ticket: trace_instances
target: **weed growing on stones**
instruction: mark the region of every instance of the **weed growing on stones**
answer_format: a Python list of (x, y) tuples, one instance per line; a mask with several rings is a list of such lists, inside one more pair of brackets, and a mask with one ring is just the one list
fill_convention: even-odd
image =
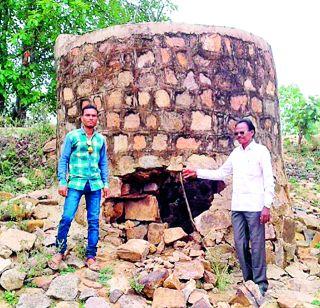
[(4, 291), (2, 298), (3, 298), (5, 302), (9, 304), (10, 306), (15, 307), (16, 307), (16, 306), (18, 302), (18, 297), (16, 293), (14, 292), (16, 291)]
[(136, 293), (141, 294), (143, 289), (144, 289), (144, 285), (139, 283), (139, 277), (133, 277), (129, 279), (130, 286)]

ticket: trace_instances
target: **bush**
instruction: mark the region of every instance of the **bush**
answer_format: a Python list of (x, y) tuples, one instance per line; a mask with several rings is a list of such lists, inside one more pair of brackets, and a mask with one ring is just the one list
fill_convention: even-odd
[[(24, 193), (32, 190), (45, 188), (53, 182), (55, 171), (55, 165), (46, 165), (43, 161), (43, 147), (46, 141), (55, 136), (55, 128), (48, 124), (42, 123), (34, 127), (10, 130), (2, 128), (1, 131), (2, 139), (0, 139), (0, 191), (14, 192)], [(20, 177), (24, 177), (28, 179), (28, 183), (23, 184), (17, 179)]]

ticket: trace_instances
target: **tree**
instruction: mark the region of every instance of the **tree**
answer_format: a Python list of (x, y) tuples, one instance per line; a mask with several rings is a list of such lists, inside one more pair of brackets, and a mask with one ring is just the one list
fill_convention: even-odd
[(285, 87), (280, 87), (279, 92), (279, 96), (281, 115), (282, 126), (284, 131), (289, 133), (298, 135), (298, 145), (301, 150), (301, 146), (302, 138), (310, 139), (311, 134), (315, 133), (317, 127), (318, 127), (320, 119), (320, 98), (316, 97), (310, 96), (306, 99), (300, 90), (297, 86), (289, 86)]
[(170, 0), (1, 0), (0, 7), (0, 115), (8, 115), (15, 119), (25, 119), (27, 111), (40, 114), (55, 112), (56, 106), (55, 91), (56, 87), (53, 48), (57, 36), (62, 33), (75, 34), (80, 34), (118, 24), (154, 21), (167, 21), (169, 14), (177, 8)]

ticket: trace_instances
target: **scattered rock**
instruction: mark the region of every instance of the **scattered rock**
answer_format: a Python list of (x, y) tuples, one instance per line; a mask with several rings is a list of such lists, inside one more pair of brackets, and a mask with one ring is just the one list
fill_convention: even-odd
[(10, 268), (11, 264), (12, 264), (12, 261), (10, 259), (6, 259), (0, 258), (0, 274)]
[(20, 298), (19, 296), (19, 301), (16, 307), (23, 308), (45, 308), (50, 307), (51, 303), (52, 302), (50, 298), (44, 294), (39, 293), (37, 294), (31, 294), (33, 295), (27, 294), (21, 294)]
[(86, 288), (82, 290), (79, 297), (80, 300), (85, 300), (89, 298), (90, 297), (96, 297), (97, 295), (96, 290), (92, 288)]
[(184, 296), (182, 291), (166, 288), (159, 288), (155, 290), (152, 304), (152, 308), (184, 308), (186, 304)]
[(30, 250), (33, 246), (35, 242), (36, 238), (36, 235), (34, 234), (19, 230), (15, 229), (9, 229), (1, 233), (0, 238), (0, 245), (8, 247), (11, 251), (18, 252), (24, 250)]
[(165, 229), (164, 232), (164, 240), (165, 244), (169, 244), (181, 239), (187, 236), (187, 235), (183, 230), (181, 227), (176, 227), (174, 228)]
[(57, 275), (48, 275), (50, 276), (45, 276), (35, 277), (32, 281), (38, 288), (42, 288), (44, 290), (48, 290), (49, 287), (52, 281), (56, 276)]
[(192, 260), (194, 261), (179, 262), (175, 263), (174, 274), (180, 279), (187, 279), (185, 280), (194, 279), (199, 279), (203, 277), (204, 273), (204, 267), (202, 263), (198, 260)]
[(79, 307), (79, 303), (75, 301), (62, 301), (56, 304), (58, 305), (54, 306), (57, 308), (77, 308)]
[[(212, 308), (212, 306), (209, 301), (209, 300), (204, 299), (206, 298), (201, 298), (192, 305), (191, 308)], [(220, 306), (218, 306), (218, 308), (223, 308)], [(225, 306), (228, 307), (230, 306)], [(226, 302), (225, 304), (227, 304)]]
[(196, 289), (192, 291), (188, 299), (188, 303), (193, 304), (197, 302), (198, 301), (203, 298), (207, 301), (209, 301), (209, 299), (208, 295), (206, 291), (201, 289)]
[(140, 284), (144, 285), (144, 288), (142, 292), (149, 298), (152, 298), (155, 290), (156, 289), (161, 286), (162, 286), (166, 278), (168, 278), (169, 274), (168, 270), (164, 269), (162, 270), (158, 270), (154, 271), (140, 279), (139, 282)]
[(110, 302), (114, 304), (115, 303), (117, 302), (120, 297), (124, 294), (121, 290), (117, 289), (114, 289), (114, 290), (110, 292), (109, 299)]
[(73, 300), (76, 298), (78, 291), (79, 278), (74, 274), (66, 274), (68, 275), (64, 275), (56, 277), (52, 282), (46, 294), (49, 296), (64, 300)]
[(286, 273), (285, 271), (276, 265), (274, 264), (268, 264), (267, 271), (267, 278), (270, 279), (278, 280), (282, 277), (280, 276), (284, 276)]
[(110, 308), (110, 306), (105, 300), (103, 297), (91, 297), (86, 301), (85, 306), (85, 308), (98, 308), (96, 307), (103, 308)]
[(147, 305), (146, 301), (143, 297), (133, 294), (124, 294), (126, 295), (122, 295), (117, 302), (118, 307), (121, 308), (147, 308), (151, 306)]
[(127, 243), (120, 245), (117, 249), (117, 254), (119, 258), (135, 262), (137, 261), (141, 261), (145, 259), (149, 251), (150, 243), (144, 240), (140, 239), (130, 239)]
[(19, 289), (23, 286), (24, 278), (25, 280), (26, 275), (27, 274), (23, 273), (16, 268), (12, 268), (14, 269), (5, 270), (7, 271), (3, 272), (0, 278), (0, 282), (1, 286), (6, 290), (10, 290), (8, 291)]
[(85, 266), (84, 261), (79, 258), (73, 254), (69, 255), (68, 255), (65, 261), (67, 265), (68, 265), (78, 268), (83, 268)]
[(173, 289), (180, 290), (182, 289), (182, 285), (178, 278), (173, 274), (172, 274), (164, 281), (163, 286), (164, 288), (168, 288)]

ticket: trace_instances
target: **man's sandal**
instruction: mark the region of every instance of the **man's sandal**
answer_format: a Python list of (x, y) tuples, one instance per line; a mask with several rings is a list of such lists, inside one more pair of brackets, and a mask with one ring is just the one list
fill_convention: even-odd
[(48, 261), (48, 266), (53, 270), (58, 270), (60, 265), (60, 264), (64, 258), (64, 254), (58, 253), (57, 253), (52, 256), (51, 260)]
[(85, 266), (89, 268), (91, 270), (95, 271), (99, 271), (100, 269), (100, 267), (98, 263), (95, 258), (91, 257), (85, 260)]

